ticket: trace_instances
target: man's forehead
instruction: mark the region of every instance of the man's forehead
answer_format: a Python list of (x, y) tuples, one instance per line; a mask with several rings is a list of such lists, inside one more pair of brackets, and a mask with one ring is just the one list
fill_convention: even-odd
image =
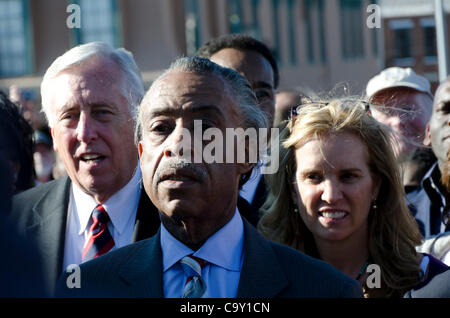
[(97, 85), (102, 86), (111, 85), (117, 83), (123, 84), (123, 77), (116, 64), (110, 61), (96, 59), (92, 61), (89, 60), (79, 65), (75, 65), (59, 72), (53, 79), (57, 81), (64, 80), (72, 85), (77, 84), (82, 88), (88, 87), (91, 85)]
[(178, 109), (182, 108), (188, 110), (193, 110), (198, 111), (211, 109), (215, 107), (220, 108), (226, 103), (232, 103), (233, 99), (230, 86), (219, 75), (177, 71), (170, 72), (153, 84), (143, 102), (145, 112), (149, 114), (162, 112), (163, 110)]
[(256, 51), (236, 48), (224, 48), (214, 53), (211, 57), (212, 61), (222, 66), (234, 69), (241, 74), (246, 77), (249, 82), (254, 86), (268, 86), (273, 88), (274, 84), (274, 76), (272, 67), (267, 59), (260, 53)]
[(436, 92), (435, 97), (435, 103), (442, 100), (446, 100), (450, 99), (450, 80), (447, 80), (439, 86)]
[(207, 74), (188, 72), (174, 71), (167, 74), (152, 85), (146, 97), (147, 102), (151, 102), (158, 98), (179, 97), (206, 97), (213, 97), (220, 99), (231, 95), (231, 91), (229, 86), (220, 76), (213, 74)]

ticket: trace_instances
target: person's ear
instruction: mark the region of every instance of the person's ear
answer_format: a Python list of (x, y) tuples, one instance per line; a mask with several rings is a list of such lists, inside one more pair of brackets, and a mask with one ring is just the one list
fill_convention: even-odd
[(140, 141), (138, 144), (138, 151), (140, 161), (142, 157), (143, 147), (142, 149), (142, 144)]
[(379, 192), (381, 187), (382, 180), (380, 175), (377, 174), (372, 177), (373, 181), (372, 192), (372, 201), (375, 201), (378, 197)]
[(288, 182), (288, 186), (291, 199), (296, 206), (299, 206), (298, 201), (298, 195), (299, 191), (298, 190), (298, 186), (296, 181), (294, 177), (294, 180), (289, 180)]
[(57, 145), (56, 141), (55, 143), (56, 138), (55, 140), (55, 135), (54, 128), (51, 128), (50, 131), (53, 142), (53, 150), (56, 152), (58, 152)]
[(430, 125), (431, 124), (427, 123), (425, 131), (425, 135), (423, 143), (425, 146), (430, 147), (431, 145), (431, 138), (430, 129)]

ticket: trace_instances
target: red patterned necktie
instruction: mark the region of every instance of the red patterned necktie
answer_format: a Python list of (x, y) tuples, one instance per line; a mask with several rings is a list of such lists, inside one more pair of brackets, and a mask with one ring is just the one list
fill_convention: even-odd
[(206, 285), (202, 279), (201, 270), (206, 265), (206, 261), (197, 257), (190, 255), (183, 257), (180, 261), (182, 267), (187, 276), (183, 292), (183, 298), (202, 298), (207, 296), (206, 289)]
[(89, 234), (89, 238), (83, 250), (82, 257), (83, 262), (95, 258), (104, 254), (111, 250), (115, 244), (114, 240), (109, 231), (107, 225), (109, 217), (106, 211), (102, 205), (98, 205), (92, 212), (92, 218), (93, 222), (90, 228)]

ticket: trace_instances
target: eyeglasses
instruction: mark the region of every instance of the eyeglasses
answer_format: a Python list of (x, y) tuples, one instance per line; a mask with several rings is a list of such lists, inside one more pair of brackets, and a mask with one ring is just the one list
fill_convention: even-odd
[[(289, 120), (291, 121), (297, 117), (300, 109), (305, 106), (312, 105), (321, 105), (325, 107), (330, 103), (328, 102), (308, 102), (306, 103), (300, 104), (295, 106), (290, 109), (290, 115)], [(371, 116), (372, 114), (370, 109), (370, 105), (368, 102), (361, 100), (357, 100), (359, 101), (351, 101), (356, 103), (360, 103), (365, 106), (364, 107), (367, 114)]]

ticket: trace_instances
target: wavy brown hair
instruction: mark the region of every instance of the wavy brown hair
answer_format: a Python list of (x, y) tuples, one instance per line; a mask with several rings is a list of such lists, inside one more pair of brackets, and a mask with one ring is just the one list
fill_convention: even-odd
[(367, 111), (366, 103), (356, 99), (347, 98), (303, 105), (294, 119), (286, 122), (283, 130), (280, 134), (280, 168), (276, 174), (264, 175), (270, 192), (262, 208), (263, 216), (257, 228), (267, 238), (288, 245), (314, 257), (318, 257), (312, 234), (307, 228), (298, 213), (294, 213), (294, 203), (291, 196), (291, 191), (296, 169), (295, 150), (311, 138), (320, 138), (327, 135), (348, 132), (358, 135), (367, 147), (370, 167), (372, 174), (380, 177), (381, 185), (377, 200), (377, 211), (369, 215), (369, 253), (371, 261), (381, 267), (382, 290), (365, 290), (367, 297), (380, 296), (393, 297), (402, 295), (420, 282), (423, 276), (420, 266), (420, 261), (415, 249), (421, 242), (422, 237), (415, 220), (412, 216), (404, 200), (404, 193), (398, 165), (391, 145), (392, 141), (389, 129), (374, 119)]

